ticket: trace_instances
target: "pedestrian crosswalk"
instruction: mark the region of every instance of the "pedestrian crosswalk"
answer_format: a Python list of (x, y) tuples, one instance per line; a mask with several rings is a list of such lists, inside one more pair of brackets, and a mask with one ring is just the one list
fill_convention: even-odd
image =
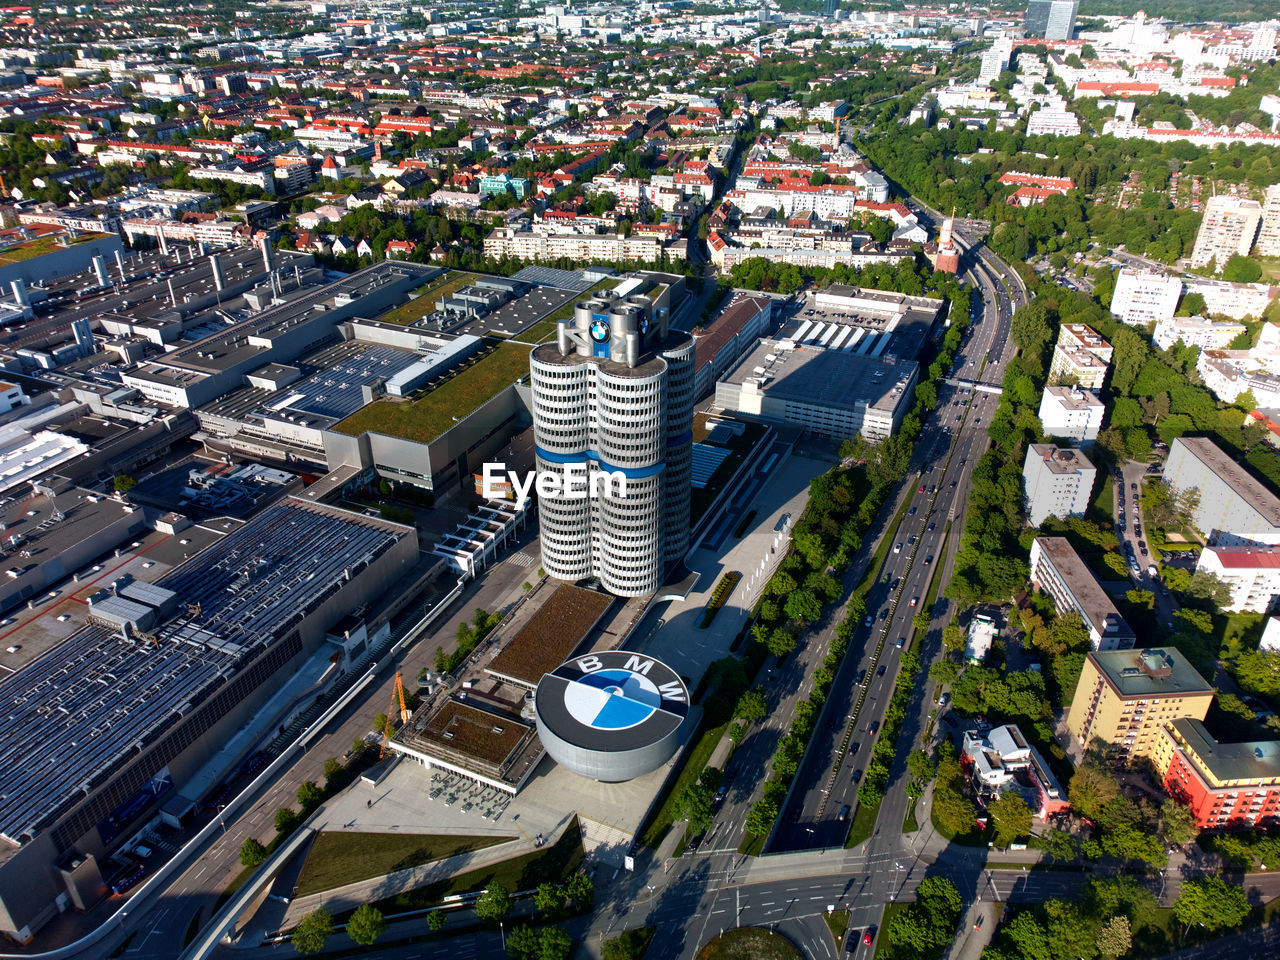
[(517, 552), (509, 557), (508, 561), (519, 567), (529, 567), (535, 562), (535, 558), (523, 552)]

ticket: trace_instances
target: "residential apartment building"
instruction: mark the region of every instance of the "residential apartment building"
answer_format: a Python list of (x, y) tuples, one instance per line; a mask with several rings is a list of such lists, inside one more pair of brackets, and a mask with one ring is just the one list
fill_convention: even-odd
[(1080, 123), (1075, 114), (1064, 108), (1054, 108), (1046, 106), (1029, 115), (1027, 136), (1047, 135), (1056, 136), (1078, 136), (1081, 130)]
[(1266, 189), (1256, 246), (1258, 254), (1265, 257), (1280, 257), (1280, 184), (1273, 184)]
[(626, 237), (621, 234), (602, 234), (554, 233), (543, 230), (513, 227), (497, 227), (485, 240), (485, 256), (497, 259), (505, 256), (526, 260), (544, 261), (564, 257), (582, 261), (626, 261), (656, 262), (661, 258), (663, 247), (658, 237), (638, 235)]
[(1094, 392), (1101, 390), (1113, 355), (1113, 348), (1096, 331), (1084, 324), (1069, 323), (1061, 325), (1051, 362), (1049, 381), (1058, 384), (1069, 383)]
[(1134, 632), (1115, 607), (1107, 594), (1064, 537), (1039, 537), (1034, 540), (1030, 554), (1031, 580), (1034, 586), (1051, 597), (1059, 614), (1075, 611), (1079, 614), (1088, 632), (1093, 650), (1110, 651), (1133, 648), (1136, 638)]
[(1156, 323), (1153, 333), (1153, 341), (1162, 349), (1169, 349), (1179, 342), (1187, 346), (1199, 347), (1202, 351), (1226, 348), (1237, 336), (1247, 330), (1243, 325), (1232, 321), (1214, 321), (1204, 317), (1170, 317)]
[(1179, 437), (1171, 446), (1164, 470), (1164, 480), (1177, 496), (1191, 490), (1198, 491), (1198, 501), (1192, 516), (1193, 523), (1211, 543), (1230, 545), (1280, 545), (1280, 499), (1210, 440), (1202, 437)]
[(1157, 323), (1173, 317), (1182, 293), (1182, 282), (1179, 278), (1123, 267), (1117, 277), (1110, 308), (1113, 315), (1127, 323), (1137, 325)]
[(1204, 297), (1206, 305), (1205, 312), (1210, 315), (1224, 315), (1238, 320), (1248, 317), (1260, 317), (1272, 299), (1280, 292), (1280, 288), (1263, 283), (1231, 283), (1210, 278), (1188, 277), (1185, 282), (1186, 293), (1199, 293)]
[(1172, 648), (1150, 648), (1139, 650), (1093, 651), (1087, 654), (1067, 718), (1067, 728), (1083, 749), (1096, 739), (1119, 747), (1123, 757), (1130, 761), (1155, 754), (1167, 723), (1186, 718), (1203, 720), (1212, 702), (1214, 691), (1180, 652)]
[(1213, 261), (1219, 273), (1231, 256), (1248, 254), (1253, 245), (1261, 220), (1262, 206), (1256, 201), (1230, 195), (1218, 195), (1209, 198), (1205, 205), (1204, 217), (1197, 234), (1190, 261), (1192, 267), (1203, 267)]
[(1190, 807), (1200, 829), (1248, 828), (1276, 821), (1280, 816), (1280, 740), (1233, 743), (1221, 743), (1215, 740), (1198, 718), (1187, 717), (1168, 721), (1155, 741), (1151, 756), (1167, 793)]
[(1080, 451), (1047, 444), (1030, 444), (1026, 454), (1023, 471), (1025, 504), (1031, 526), (1038, 526), (1049, 517), (1083, 516), (1088, 507), (1097, 471), (1093, 464)]
[(1198, 560), (1196, 569), (1213, 575), (1228, 584), (1231, 590), (1231, 601), (1222, 608), (1234, 612), (1242, 611), (1264, 613), (1273, 610), (1280, 595), (1280, 548), (1238, 545), (1209, 545), (1203, 549)]
[(1105, 413), (1105, 406), (1094, 393), (1071, 386), (1049, 386), (1044, 389), (1038, 415), (1045, 433), (1051, 437), (1071, 440), (1086, 448), (1092, 445), (1099, 434)]

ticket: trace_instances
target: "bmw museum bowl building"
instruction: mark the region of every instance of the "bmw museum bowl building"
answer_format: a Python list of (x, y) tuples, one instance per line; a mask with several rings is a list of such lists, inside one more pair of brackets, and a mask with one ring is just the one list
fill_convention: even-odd
[(583, 777), (604, 782), (623, 782), (651, 773), (672, 758), (682, 742), (682, 726), (689, 709), (689, 694), (683, 681), (671, 668), (657, 660), (629, 651), (600, 651), (569, 660), (543, 676), (537, 687), (534, 702), (537, 731), (545, 749), (555, 761)]

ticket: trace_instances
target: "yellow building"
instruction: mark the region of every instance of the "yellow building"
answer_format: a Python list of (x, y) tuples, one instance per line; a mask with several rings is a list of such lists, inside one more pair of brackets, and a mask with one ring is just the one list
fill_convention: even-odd
[(1087, 655), (1068, 716), (1068, 728), (1075, 739), (1086, 749), (1095, 738), (1120, 747), (1125, 758), (1130, 760), (1151, 755), (1155, 750), (1165, 723), (1180, 718), (1204, 719), (1215, 691), (1177, 650), (1170, 648), (1150, 648), (1143, 650), (1094, 651)]

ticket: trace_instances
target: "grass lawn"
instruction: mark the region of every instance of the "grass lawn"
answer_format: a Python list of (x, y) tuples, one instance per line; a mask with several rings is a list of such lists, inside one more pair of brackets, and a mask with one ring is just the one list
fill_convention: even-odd
[(1104, 478), (1097, 495), (1092, 502), (1090, 519), (1110, 526), (1114, 526), (1114, 501), (1113, 480), (1109, 474), (1104, 474)]
[(849, 917), (848, 911), (835, 911), (822, 914), (832, 935), (838, 950), (842, 943), (843, 936), (848, 927)]
[(1222, 615), (1214, 617), (1215, 635), (1219, 650), (1231, 647), (1235, 649), (1248, 649), (1256, 646), (1267, 621), (1266, 614), (1242, 612)]
[(705, 944), (696, 955), (696, 960), (804, 960), (801, 952), (785, 937), (760, 928), (746, 927), (726, 931)]
[(562, 882), (580, 868), (584, 857), (579, 828), (570, 827), (555, 845), (532, 851), (525, 855), (471, 871), (380, 901), (375, 904), (385, 914), (423, 908), (436, 905), (446, 896), (480, 891), (494, 883), (501, 883), (511, 892), (536, 888), (542, 882)]
[(294, 896), (304, 896), (411, 867), (482, 849), (513, 838), (481, 836), (406, 835), (389, 833), (350, 833), (325, 831), (318, 834), (311, 846), (296, 885)]
[(887, 957), (891, 952), (891, 947), (888, 938), (882, 934), (889, 926), (891, 920), (894, 916), (907, 908), (908, 904), (896, 902), (886, 904), (878, 929), (878, 935), (875, 942), (875, 951), (873, 960), (880, 960), (880, 958)]
[(421, 443), (429, 443), (442, 435), (458, 421), (464, 418), (516, 381), (529, 374), (529, 346), (515, 343), (500, 343), (492, 350), (416, 400), (408, 402), (385, 399), (367, 405), (336, 425), (334, 430), (354, 437), (369, 432)]
[(608, 949), (608, 945), (615, 944), (616, 955), (636, 960), (643, 958), (653, 938), (655, 931), (655, 927), (642, 927), (627, 931), (606, 941), (603, 949)]
[(903, 821), (902, 830), (903, 833), (911, 833), (917, 831), (919, 827), (916, 816), (916, 810), (918, 801), (913, 801), (909, 806)]
[(851, 849), (863, 843), (871, 837), (879, 809), (879, 803), (869, 807), (860, 802), (852, 819), (849, 833), (845, 843), (845, 849)]
[(381, 321), (403, 325), (411, 323), (434, 311), (436, 302), (443, 297), (451, 296), (463, 287), (469, 285), (479, 278), (478, 274), (454, 271), (449, 271), (410, 293), (416, 296), (379, 317)]
[(707, 729), (700, 726), (697, 739), (684, 755), (682, 768), (674, 780), (669, 780), (670, 788), (665, 792), (651, 817), (639, 833), (639, 842), (652, 849), (657, 849), (673, 824), (675, 816), (674, 799), (685, 786), (695, 783), (702, 773), (713, 751), (728, 727), (727, 723)]

